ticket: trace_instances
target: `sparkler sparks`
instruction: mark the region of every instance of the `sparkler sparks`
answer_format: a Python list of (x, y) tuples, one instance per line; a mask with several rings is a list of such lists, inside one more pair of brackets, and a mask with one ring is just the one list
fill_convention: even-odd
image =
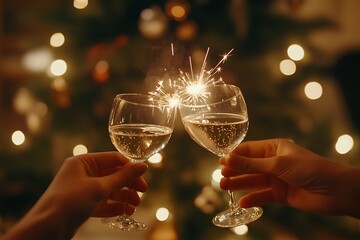
[[(166, 80), (166, 86), (163, 79), (158, 81), (155, 91), (149, 92), (150, 94), (161, 98), (164, 102), (169, 104), (174, 107), (179, 105), (181, 101), (181, 103), (190, 104), (195, 102), (204, 101), (208, 98), (209, 94), (210, 93), (204, 90), (209, 86), (213, 85), (224, 84), (222, 77), (216, 78), (216, 75), (222, 71), (221, 66), (228, 58), (233, 51), (233, 49), (223, 55), (221, 60), (214, 67), (206, 71), (207, 59), (210, 48), (208, 48), (205, 55), (199, 74), (194, 75), (191, 57), (189, 59), (190, 72), (185, 72), (180, 69), (178, 78), (174, 80), (170, 79)], [(172, 54), (174, 54), (174, 49), (172, 44), (171, 46)]]

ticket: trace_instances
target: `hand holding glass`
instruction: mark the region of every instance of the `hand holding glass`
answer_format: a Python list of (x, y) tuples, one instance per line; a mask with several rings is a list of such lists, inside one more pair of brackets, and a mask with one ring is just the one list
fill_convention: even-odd
[[(237, 147), (245, 137), (248, 129), (248, 116), (246, 104), (240, 89), (233, 85), (222, 84), (210, 86), (203, 91), (201, 96), (188, 103), (182, 103), (180, 107), (180, 113), (186, 130), (193, 140), (206, 149), (220, 157), (224, 157)], [(240, 208), (237, 204), (233, 192), (229, 191), (230, 196), (229, 209), (220, 213), (213, 218), (213, 222), (216, 226), (223, 227), (233, 227), (249, 223), (256, 220), (261, 216), (263, 211), (260, 207), (246, 208)]]
[[(131, 161), (145, 161), (152, 156), (164, 148), (170, 139), (174, 127), (176, 115), (176, 108), (166, 104), (153, 96), (133, 93), (127, 93), (123, 94), (119, 94), (114, 98), (109, 120), (109, 132), (111, 140), (116, 149)], [(137, 221), (130, 216), (124, 214), (114, 218), (109, 218), (103, 219), (103, 222), (112, 228), (120, 230), (144, 230), (148, 227), (143, 223)]]

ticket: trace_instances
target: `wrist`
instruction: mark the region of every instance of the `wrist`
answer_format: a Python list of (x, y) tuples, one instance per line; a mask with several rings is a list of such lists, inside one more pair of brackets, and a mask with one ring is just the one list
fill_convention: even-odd
[(49, 199), (45, 198), (39, 200), (29, 212), (12, 228), (9, 231), (4, 237), (4, 240), (31, 239), (37, 240), (54, 239), (71, 239), (75, 232), (76, 228), (73, 229), (69, 228), (69, 220), (67, 220), (59, 210), (62, 207), (56, 206), (56, 202)]

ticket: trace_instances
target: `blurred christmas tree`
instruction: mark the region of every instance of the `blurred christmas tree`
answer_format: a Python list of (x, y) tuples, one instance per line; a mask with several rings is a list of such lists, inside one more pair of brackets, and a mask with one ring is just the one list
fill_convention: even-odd
[[(234, 48), (234, 53), (224, 67), (222, 74), (224, 81), (241, 87), (247, 101), (250, 117), (250, 128), (246, 140), (280, 137), (286, 137), (322, 155), (332, 156), (333, 134), (331, 130), (335, 120), (314, 115), (304, 95), (299, 92), (310, 79), (321, 79), (329, 74), (326, 58), (307, 43), (308, 33), (335, 26), (326, 19), (305, 20), (296, 18), (292, 15), (279, 13), (274, 6), (276, 2), (282, 2), (291, 12), (300, 7), (303, 1), (247, 1), (243, 0), (223, 1), (199, 0), (117, 1), (113, 0), (35, 1), (29, 3), (14, 0), (2, 2), (2, 61), (0, 93), (1, 101), (0, 109), (1, 113), (0, 176), (1, 214), (4, 219), (21, 217), (40, 195), (63, 160), (74, 152), (114, 150), (107, 133), (108, 114), (114, 96), (121, 92), (145, 92), (152, 90), (159, 79), (171, 76), (180, 68), (187, 66), (188, 56), (192, 57), (195, 69), (199, 67), (203, 60), (207, 47), (211, 48), (208, 58), (209, 66), (216, 64), (220, 54)], [(234, 232), (212, 226), (211, 217), (217, 211), (225, 207), (226, 197), (211, 178), (214, 171), (219, 168), (217, 158), (191, 141), (184, 131), (179, 120), (171, 141), (162, 153), (164, 161), (152, 164), (147, 176), (150, 188), (143, 198), (142, 207), (150, 210), (165, 207), (170, 210), (178, 239), (239, 239)], [(248, 237), (254, 239), (279, 239), (290, 236), (294, 239), (333, 237), (332, 239), (347, 239), (359, 237), (359, 233), (342, 219), (312, 215), (284, 207), (265, 207), (265, 214), (260, 220), (249, 226)], [(152, 229), (149, 233), (150, 240), (161, 224), (151, 215)], [(287, 49), (292, 43), (296, 54), (287, 56)], [(169, 55), (171, 42), (176, 47), (174, 56)], [(17, 129), (22, 131), (15, 134), (11, 142), (11, 136)], [(22, 133), (25, 137), (25, 142), (21, 142)]]

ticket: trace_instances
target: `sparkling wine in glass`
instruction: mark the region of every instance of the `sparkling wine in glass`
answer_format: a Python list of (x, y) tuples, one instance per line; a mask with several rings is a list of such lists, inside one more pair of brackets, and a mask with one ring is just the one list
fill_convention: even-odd
[[(131, 161), (137, 161), (142, 162), (146, 160), (163, 149), (169, 141), (174, 128), (177, 108), (167, 104), (153, 96), (144, 94), (130, 93), (118, 94), (114, 99), (109, 120), (109, 133), (111, 141), (117, 150)], [(130, 216), (125, 214), (112, 218), (106, 218), (102, 220), (107, 225), (114, 229), (131, 231), (135, 230), (140, 231), (148, 228), (145, 224), (136, 220)]]
[[(220, 85), (213, 85), (209, 86), (191, 101), (181, 103), (180, 108), (181, 118), (186, 130), (193, 140), (201, 146), (220, 157), (224, 157), (237, 147), (245, 137), (249, 126), (247, 107), (243, 96), (240, 89), (234, 85), (222, 84)], [(229, 209), (218, 214), (213, 218), (213, 222), (216, 226), (223, 227), (234, 227), (249, 223), (258, 219), (262, 215), (263, 211), (260, 207), (242, 208), (237, 205), (233, 191), (228, 191), (230, 196)]]

